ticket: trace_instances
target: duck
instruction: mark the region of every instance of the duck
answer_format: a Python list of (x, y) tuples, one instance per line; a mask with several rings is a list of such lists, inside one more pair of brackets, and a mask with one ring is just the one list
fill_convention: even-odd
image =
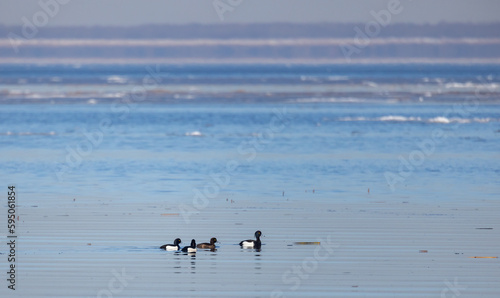
[(260, 249), (261, 245), (260, 237), (262, 234), (260, 230), (259, 230), (255, 232), (255, 234), (256, 240), (247, 240), (241, 241), (239, 245), (243, 248), (253, 248)]
[(196, 243), (195, 239), (192, 239), (191, 244), (190, 246), (184, 246), (186, 247), (182, 248), (182, 252), (186, 252), (195, 253), (197, 251), (196, 248)]
[(176, 251), (180, 249), (180, 248), (179, 244), (181, 243), (181, 239), (180, 238), (176, 238), (174, 241), (174, 244), (166, 244), (161, 246), (160, 248), (169, 251)]
[(216, 248), (215, 243), (218, 242), (216, 238), (214, 237), (210, 239), (210, 243), (201, 243), (197, 245), (197, 248), (206, 249), (214, 249)]

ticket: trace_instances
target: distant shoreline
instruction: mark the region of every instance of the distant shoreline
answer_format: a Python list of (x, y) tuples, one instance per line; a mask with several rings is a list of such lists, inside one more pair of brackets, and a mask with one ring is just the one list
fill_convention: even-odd
[(500, 64), (500, 57), (498, 58), (463, 58), (459, 59), (453, 58), (448, 59), (440, 58), (433, 59), (431, 58), (404, 58), (384, 59), (380, 58), (366, 59), (353, 59), (349, 62), (342, 58), (334, 59), (277, 59), (255, 58), (242, 59), (236, 58), (225, 58), (211, 59), (193, 58), (177, 59), (171, 58), (165, 59), (143, 58), (118, 58), (114, 59), (104, 58), (0, 58), (0, 64), (78, 64), (76, 65), (96, 64), (172, 64), (176, 65), (181, 64), (277, 64), (305, 64), (318, 65), (322, 64), (343, 65), (370, 64), (455, 64), (459, 65), (476, 64)]
[(378, 25), (375, 31), (367, 31), (367, 24), (336, 24), (332, 23), (316, 24), (253, 24), (185, 25), (181, 26), (167, 25), (155, 25), (128, 27), (59, 27), (29, 28), (0, 25), (0, 63), (13, 62), (45, 63), (53, 59), (59, 63), (105, 63), (115, 64), (134, 63), (194, 63), (198, 64), (215, 63), (264, 63), (268, 64), (283, 63), (317, 64), (378, 63), (500, 63), (500, 23), (482, 24), (450, 23), (431, 25), (400, 24)]

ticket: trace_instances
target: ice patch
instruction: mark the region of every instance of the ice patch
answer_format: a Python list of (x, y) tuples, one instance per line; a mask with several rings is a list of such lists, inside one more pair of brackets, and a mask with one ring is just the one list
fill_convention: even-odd
[(474, 120), (473, 118), (474, 122), (481, 123), (488, 123), (492, 121), (492, 119), (488, 118), (474, 118)]
[(321, 81), (317, 78), (312, 76), (308, 76), (302, 75), (301, 77), (300, 75), (300, 80), (303, 81), (310, 81), (314, 82)]
[(396, 121), (400, 122), (415, 121), (421, 121), (421, 118), (419, 117), (411, 117), (388, 115), (390, 116), (385, 116), (378, 118), (381, 121)]
[(191, 136), (200, 137), (204, 135), (199, 131), (193, 131), (191, 132), (186, 132), (185, 135), (187, 136)]
[(428, 120), (428, 122), (433, 123), (442, 123), (446, 124), (450, 123), (450, 120), (448, 118), (444, 117), (434, 117), (436, 118), (432, 118)]
[(349, 79), (349, 77), (347, 76), (329, 76), (326, 78), (330, 81), (344, 81)]
[[(458, 123), (462, 124), (469, 123), (488, 123), (494, 121), (500, 121), (500, 119), (482, 118), (449, 118), (441, 116), (436, 117), (428, 119), (423, 119), (420, 117), (409, 116), (411, 117), (396, 115), (389, 115), (376, 118), (358, 117), (346, 117), (338, 118), (337, 121), (344, 121), (348, 122), (361, 121), (367, 121), (398, 122), (417, 122), (434, 123), (443, 124)], [(323, 119), (326, 121), (329, 119)]]
[(342, 117), (344, 118), (340, 118), (339, 121), (347, 121), (345, 122), (354, 121), (369, 121), (369, 119), (364, 117)]
[(364, 85), (375, 88), (378, 87), (378, 84), (374, 82), (370, 81), (363, 81), (363, 85)]
[(359, 98), (346, 97), (344, 98), (334, 98), (316, 97), (312, 97), (310, 98), (299, 98), (295, 100), (291, 100), (292, 102), (301, 103), (358, 103), (365, 102), (367, 101)]
[(493, 89), (497, 89), (499, 86), (499, 85), (495, 83), (483, 84), (476, 84), (472, 82), (461, 83), (453, 82), (451, 83), (449, 83), (445, 84), (445, 88), (449, 89), (453, 88), (458, 89), (472, 88), (481, 89), (489, 89), (489, 90)]
[(123, 84), (127, 82), (128, 80), (126, 78), (119, 76), (109, 76), (107, 79), (107, 81), (108, 83)]

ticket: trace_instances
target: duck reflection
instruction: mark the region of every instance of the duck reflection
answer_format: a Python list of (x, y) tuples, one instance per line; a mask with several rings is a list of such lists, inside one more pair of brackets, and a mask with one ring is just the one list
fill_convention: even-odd
[[(257, 270), (261, 270), (262, 269), (261, 258), (260, 249), (256, 249), (255, 260), (255, 264), (254, 268)], [(256, 274), (261, 274), (261, 272), (256, 272)]]
[[(175, 255), (174, 260), (174, 267), (173, 265), (174, 273), (177, 274), (186, 273), (186, 269), (182, 270), (182, 267), (186, 268), (186, 262), (189, 262), (189, 271), (192, 275), (196, 273), (196, 253), (194, 252), (183, 252), (179, 251), (174, 254)], [(186, 256), (188, 256), (188, 258), (186, 261)]]
[(191, 264), (190, 268), (191, 270), (191, 274), (195, 274), (196, 272), (196, 254), (194, 253), (187, 253), (190, 255), (191, 259), (190, 265)]

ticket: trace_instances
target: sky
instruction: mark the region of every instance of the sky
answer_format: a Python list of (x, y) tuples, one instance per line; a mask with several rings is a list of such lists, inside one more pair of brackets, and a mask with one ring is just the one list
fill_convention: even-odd
[[(81, 25), (86, 26), (104, 25), (127, 26), (149, 24), (181, 24), (198, 23), (205, 24), (291, 22), (306, 23), (329, 22), (354, 22), (361, 23), (373, 20), (373, 14), (389, 10), (391, 23), (411, 23), (470, 22), (476, 23), (500, 21), (500, 0), (327, 0), (21, 0), (0, 0), (0, 24), (9, 25), (22, 25), (26, 20), (47, 26)], [(394, 5), (392, 12), (387, 8)]]

